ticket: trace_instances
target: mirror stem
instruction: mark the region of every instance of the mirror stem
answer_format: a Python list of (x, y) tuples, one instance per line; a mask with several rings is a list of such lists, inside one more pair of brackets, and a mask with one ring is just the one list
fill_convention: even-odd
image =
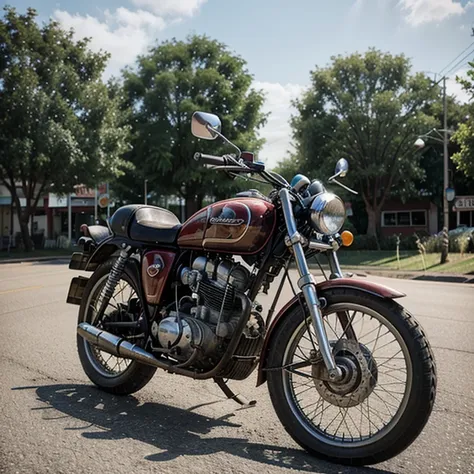
[(214, 129), (208, 125), (207, 126), (208, 130), (212, 133), (214, 133), (217, 135), (227, 143), (237, 150), (238, 154), (237, 158), (240, 158), (242, 152), (241, 151), (238, 147), (229, 140), (221, 133), (215, 129)]
[(334, 181), (335, 181), (335, 178), (339, 177), (343, 172), (344, 171), (339, 171), (339, 172), (332, 176), (328, 179), (329, 182)]
[(336, 180), (336, 179), (333, 178), (329, 180), (329, 182), (333, 182), (339, 185), (340, 186), (353, 194), (357, 195), (360, 194), (356, 191), (348, 187)]

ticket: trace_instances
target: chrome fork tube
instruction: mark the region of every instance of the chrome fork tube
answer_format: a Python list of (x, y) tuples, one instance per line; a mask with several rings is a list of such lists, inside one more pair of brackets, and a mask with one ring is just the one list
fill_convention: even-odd
[(288, 233), (288, 245), (292, 247), (299, 275), (298, 286), (302, 291), (304, 297), (309, 310), (312, 321), (316, 334), (321, 354), (330, 378), (334, 380), (342, 377), (342, 371), (336, 364), (324, 325), (323, 319), (317, 294), (315, 281), (309, 270), (301, 242), (302, 238), (297, 229), (289, 193), (287, 189), (280, 189), (279, 194)]
[(333, 250), (327, 252), (327, 256), (329, 265), (331, 272), (331, 278), (343, 278), (343, 275), (336, 252)]

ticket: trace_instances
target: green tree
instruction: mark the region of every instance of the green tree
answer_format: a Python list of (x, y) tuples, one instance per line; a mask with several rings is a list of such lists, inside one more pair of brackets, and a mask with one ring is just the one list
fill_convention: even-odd
[(452, 156), (452, 160), (456, 163), (457, 167), (467, 176), (474, 179), (474, 104), (471, 99), (474, 97), (474, 63), (469, 63), (471, 68), (467, 74), (467, 78), (457, 78), (457, 81), (462, 84), (463, 88), (470, 96), (471, 100), (468, 109), (468, 115), (463, 123), (461, 123), (453, 137), (453, 140), (459, 145), (460, 150)]
[[(101, 181), (120, 174), (126, 164), (121, 157), (127, 142), (128, 128), (119, 126), (120, 112), (115, 94), (100, 80), (109, 56), (104, 53), (92, 53), (88, 48), (88, 39), (74, 42), (72, 31), (64, 31), (54, 20), (39, 28), (36, 21), (37, 11), (28, 8), (26, 15), (19, 14), (12, 7), (5, 7), (4, 17), (0, 21), (0, 181), (10, 192), (18, 214), (24, 245), (28, 251), (32, 248), (28, 227), (29, 218), (34, 214), (40, 198), (48, 192), (64, 193), (72, 191), (75, 184), (94, 185)], [(22, 194), (27, 204), (22, 208), (20, 204)]]
[(186, 212), (188, 216), (201, 207), (205, 195), (223, 196), (228, 193), (232, 182), (221, 173), (207, 170), (192, 159), (196, 151), (215, 154), (233, 151), (219, 140), (212, 142), (197, 139), (192, 136), (190, 126), (192, 113), (197, 110), (215, 113), (220, 117), (224, 134), (243, 150), (258, 151), (264, 141), (257, 137), (257, 131), (264, 123), (265, 117), (260, 110), (264, 100), (262, 93), (251, 88), (252, 77), (247, 70), (245, 61), (228, 50), (223, 44), (204, 36), (191, 36), (185, 41), (170, 40), (159, 45), (144, 56), (139, 57), (136, 71), (128, 70), (124, 72), (125, 81), (124, 86), (132, 110), (133, 148), (130, 156), (137, 169), (136, 180), (140, 182), (138, 189), (142, 189), (143, 180), (148, 179), (149, 189), (161, 194), (177, 194), (186, 199)]
[(296, 104), (298, 113), (292, 121), (297, 150), (295, 159), (312, 177), (332, 174), (335, 162), (342, 156), (349, 158), (350, 166), (347, 182), (358, 190), (363, 200), (368, 217), (367, 234), (377, 236), (382, 205), (395, 189), (400, 196), (413, 194), (414, 180), (424, 175), (413, 146), (415, 138), (437, 124), (436, 119), (428, 114), (430, 105), (439, 98), (439, 89), (423, 74), (410, 75), (410, 62), (404, 55), (395, 56), (375, 50), (370, 50), (363, 55), (357, 53), (344, 57), (333, 57), (329, 67), (316, 69), (311, 75), (312, 86)]

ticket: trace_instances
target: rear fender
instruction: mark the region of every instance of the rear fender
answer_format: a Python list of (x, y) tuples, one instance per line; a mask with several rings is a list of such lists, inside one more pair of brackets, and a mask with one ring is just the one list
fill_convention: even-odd
[(144, 246), (141, 243), (112, 235), (99, 243), (98, 247), (90, 246), (84, 252), (75, 252), (72, 257), (69, 266), (70, 269), (85, 271), (95, 271), (99, 265), (103, 263), (122, 248), (122, 246), (130, 246), (133, 248), (140, 248)]
[[(316, 285), (317, 294), (319, 298), (324, 298), (324, 293), (330, 289), (343, 288), (349, 288), (376, 296), (385, 299), (394, 299), (406, 296), (405, 294), (385, 286), (370, 281), (360, 280), (349, 278), (341, 278), (321, 282)], [(273, 336), (276, 332), (277, 327), (281, 324), (289, 313), (304, 300), (301, 292), (290, 300), (279, 312), (273, 319), (268, 329), (262, 350), (258, 369), (257, 386), (265, 383), (267, 379), (266, 370), (266, 365), (267, 353)]]
[[(143, 308), (147, 319), (149, 321), (151, 312), (147, 302), (146, 296), (144, 291), (143, 284), (141, 277), (141, 264), (138, 256), (133, 256), (127, 260), (126, 266), (130, 275), (133, 279), (139, 294), (138, 295), (143, 304)], [(78, 305), (81, 304), (85, 288), (90, 278), (79, 276), (72, 279), (68, 293), (67, 299), (67, 303)], [(109, 243), (96, 258), (96, 262), (88, 268), (90, 271), (94, 271), (101, 263), (103, 263), (112, 257), (118, 249), (117, 245)], [(92, 269), (90, 268), (96, 266)]]

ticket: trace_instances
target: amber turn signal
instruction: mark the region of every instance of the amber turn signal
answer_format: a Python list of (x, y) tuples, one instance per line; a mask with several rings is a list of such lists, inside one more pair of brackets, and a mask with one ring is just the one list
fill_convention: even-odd
[(349, 246), (353, 244), (354, 238), (353, 234), (349, 231), (346, 230), (342, 232), (341, 237), (343, 246)]

